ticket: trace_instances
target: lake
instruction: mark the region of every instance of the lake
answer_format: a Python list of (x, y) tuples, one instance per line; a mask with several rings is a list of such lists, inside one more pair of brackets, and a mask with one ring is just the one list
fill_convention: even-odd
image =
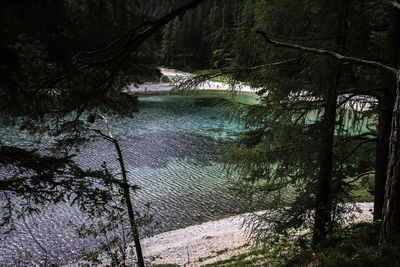
[[(149, 227), (153, 234), (167, 231), (243, 212), (229, 189), (220, 157), (225, 145), (239, 135), (242, 129), (240, 124), (227, 116), (222, 107), (216, 107), (208, 104), (219, 97), (230, 98), (227, 92), (199, 92), (195, 95), (186, 95), (150, 94), (140, 96), (139, 112), (131, 118), (108, 117), (114, 135), (120, 142), (130, 181), (141, 188), (134, 195), (132, 200), (136, 209), (144, 211), (146, 204), (150, 204), (149, 213), (155, 218)], [(34, 265), (42, 265), (46, 262), (61, 264), (77, 257), (82, 249), (94, 249), (99, 241), (92, 238), (80, 239), (71, 223), (77, 225), (84, 223), (87, 217), (74, 207), (64, 204), (50, 205), (40, 215), (17, 220), (16, 229), (9, 235), (0, 237), (0, 266)], [(118, 171), (118, 161), (113, 145), (99, 138), (89, 142), (81, 148), (75, 160), (84, 168), (98, 168), (105, 161), (110, 169)], [(33, 138), (17, 129), (3, 127), (0, 131), (7, 146), (16, 143), (28, 148)], [(250, 93), (243, 93), (238, 97), (241, 102), (256, 102), (255, 96)]]

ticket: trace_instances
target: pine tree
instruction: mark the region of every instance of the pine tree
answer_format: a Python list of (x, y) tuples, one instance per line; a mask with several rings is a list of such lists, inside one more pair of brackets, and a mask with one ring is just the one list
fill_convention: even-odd
[[(264, 218), (268, 223), (272, 223), (277, 231), (285, 231), (289, 228), (307, 228), (313, 217), (314, 243), (319, 243), (340, 221), (341, 214), (345, 215), (347, 211), (338, 204), (349, 199), (350, 179), (355, 172), (363, 173), (371, 171), (371, 167), (366, 166), (360, 160), (361, 147), (370, 147), (373, 140), (363, 143), (340, 141), (350, 139), (348, 131), (357, 132), (350, 122), (342, 121), (345, 113), (349, 114), (343, 106), (337, 107), (338, 97), (347, 88), (351, 88), (354, 78), (347, 74), (352, 72), (354, 67), (343, 67), (335, 61), (321, 57), (303, 57), (299, 51), (264, 48), (263, 59), (268, 62), (280, 61), (276, 69), (268, 68), (257, 72), (251, 71), (247, 77), (257, 86), (263, 86), (262, 106), (241, 109), (239, 113), (249, 129), (236, 143), (231, 160), (233, 177), (238, 170), (240, 176), (237, 180), (240, 190), (255, 203), (262, 204), (267, 201), (267, 207), (291, 206), (275, 214), (273, 218)], [(302, 12), (293, 8), (293, 1), (289, 2), (282, 1), (274, 5), (258, 2), (257, 27), (286, 39), (301, 39), (303, 43), (314, 43), (315, 46), (327, 48), (332, 51), (345, 52), (360, 49), (354, 42), (347, 44), (346, 32), (356, 29), (347, 29), (349, 20), (358, 19), (356, 15), (347, 17), (357, 6), (353, 3), (349, 7), (347, 2), (337, 4), (327, 1), (307, 1)], [(354, 121), (358, 121), (358, 112), (353, 111)], [(337, 25), (337, 28), (325, 28), (324, 25)], [(349, 172), (352, 163), (359, 167), (352, 168), (353, 173)], [(291, 22), (284, 21), (283, 18), (291, 18)], [(350, 157), (357, 162), (349, 163)], [(260, 222), (259, 227), (263, 228), (264, 224)], [(340, 150), (347, 151), (344, 155)]]

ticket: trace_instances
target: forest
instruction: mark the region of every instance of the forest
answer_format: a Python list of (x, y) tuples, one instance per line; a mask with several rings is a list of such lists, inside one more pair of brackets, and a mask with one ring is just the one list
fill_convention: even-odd
[[(251, 212), (243, 224), (252, 247), (241, 256), (214, 262), (210, 266), (398, 266), (400, 257), (400, 0), (394, 0), (280, 0), (146, 0), (14, 0), (6, 1), (0, 7), (0, 232), (0, 266), (56, 266), (80, 259), (99, 265), (102, 257), (110, 257), (109, 266), (157, 266), (157, 261), (147, 256), (142, 240), (151, 236), (146, 232), (149, 227), (155, 235), (230, 216)], [(93, 252), (78, 253), (78, 245), (69, 252), (49, 252), (42, 237), (49, 220), (67, 224), (68, 216), (86, 218), (77, 231), (83, 247), (95, 247)], [(214, 92), (199, 93), (201, 85), (214, 83), (232, 88), (222, 97)], [(350, 223), (360, 211), (359, 203), (371, 203), (370, 219), (359, 223)], [(11, 251), (27, 238), (33, 241), (25, 247), (34, 247), (27, 257)], [(166, 82), (172, 87), (169, 93), (150, 92), (154, 85)], [(166, 74), (164, 69), (186, 75), (176, 80)], [(188, 249), (187, 265), (206, 266), (201, 260), (190, 262)], [(35, 216), (45, 221), (32, 232)], [(66, 211), (68, 215), (55, 220), (51, 214)], [(133, 241), (133, 260), (129, 261), (128, 245)], [(242, 93), (236, 85), (252, 89)], [(170, 261), (171, 266), (181, 266), (178, 262)], [(135, 92), (144, 85), (146, 92)]]

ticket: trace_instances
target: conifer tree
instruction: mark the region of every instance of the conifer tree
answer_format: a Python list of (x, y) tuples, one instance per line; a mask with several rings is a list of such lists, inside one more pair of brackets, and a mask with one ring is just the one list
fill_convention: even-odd
[[(79, 204), (84, 209), (88, 200), (95, 208), (104, 207), (112, 197), (107, 187), (115, 182), (106, 170), (92, 171), (85, 171), (76, 166), (69, 154), (71, 146), (78, 145), (88, 139), (86, 119), (91, 120), (91, 116), (84, 116), (84, 112), (97, 111), (113, 112), (123, 115), (130, 115), (137, 110), (137, 97), (124, 93), (124, 86), (133, 81), (138, 82), (142, 70), (146, 73), (154, 73), (152, 61), (141, 57), (140, 49), (146, 49), (145, 41), (169, 22), (206, 0), (194, 0), (152, 21), (136, 20), (135, 12), (129, 13), (137, 3), (130, 0), (130, 7), (124, 10), (127, 14), (119, 16), (112, 7), (112, 2), (104, 1), (31, 1), (20, 0), (7, 2), (0, 11), (2, 15), (1, 33), (0, 51), (2, 55), (0, 65), (3, 70), (0, 75), (0, 112), (3, 124), (14, 125), (18, 123), (22, 130), (54, 137), (56, 154), (45, 155), (35, 149), (19, 148), (18, 144), (6, 145), (0, 139), (0, 164), (5, 168), (14, 168), (19, 171), (7, 173), (0, 180), (0, 191), (6, 194), (15, 195), (25, 200), (21, 205), (26, 208), (21, 211), (39, 211), (39, 208), (30, 209), (31, 200), (38, 205), (66, 201)], [(6, 203), (7, 207), (2, 211), (1, 226), (10, 220), (14, 206)], [(130, 23), (129, 28), (121, 27), (119, 31), (113, 31), (114, 25), (126, 20)], [(126, 63), (131, 56), (135, 58), (136, 67)], [(121, 0), (116, 3), (127, 7), (129, 3)], [(95, 184), (104, 185), (105, 190), (100, 190)]]
[[(317, 57), (303, 57), (297, 51), (264, 49), (262, 53), (269, 62), (277, 61), (282, 63), (275, 70), (270, 68), (247, 75), (256, 85), (264, 87), (261, 107), (251, 107), (242, 115), (249, 131), (239, 140), (232, 154), (233, 173), (238, 170), (244, 186), (238, 186), (245, 195), (250, 192), (249, 196), (254, 203), (269, 202), (271, 207), (287, 205), (291, 207), (274, 214), (274, 218), (264, 218), (268, 223), (272, 222), (276, 230), (284, 231), (289, 228), (308, 227), (312, 217), (315, 244), (319, 243), (340, 221), (341, 214), (346, 215), (347, 211), (339, 204), (349, 198), (349, 161), (350, 156), (356, 159), (365, 148), (371, 149), (372, 139), (360, 144), (341, 141), (348, 139), (349, 122), (344, 126), (345, 121), (338, 121), (338, 115), (347, 112), (343, 106), (337, 106), (339, 95), (354, 82), (347, 74), (353, 70), (331, 60)], [(285, 39), (301, 39), (303, 43), (315, 43), (332, 51), (345, 52), (348, 21), (357, 17), (347, 17), (351, 9), (356, 9), (355, 4), (314, 1), (307, 1), (304, 13), (298, 11), (294, 14), (293, 3), (281, 2), (274, 5), (258, 2), (258, 10), (262, 10), (257, 27), (266, 29)], [(357, 168), (352, 170), (361, 174), (372, 170), (359, 161)], [(289, 17), (298, 23), (285, 23), (282, 18)], [(338, 25), (335, 29), (322, 27), (324, 25)], [(263, 229), (262, 219), (256, 225)], [(359, 49), (354, 46), (349, 51)], [(311, 113), (315, 119), (310, 120)], [(285, 194), (293, 195), (285, 198)], [(340, 150), (347, 151), (344, 155)], [(357, 132), (356, 127), (351, 132)]]

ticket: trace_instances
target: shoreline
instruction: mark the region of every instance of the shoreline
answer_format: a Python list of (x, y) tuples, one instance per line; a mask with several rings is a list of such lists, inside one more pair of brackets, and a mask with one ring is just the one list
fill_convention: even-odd
[[(245, 219), (252, 213), (243, 214), (204, 223), (159, 234), (149, 238), (142, 239), (142, 246), (146, 260), (151, 260), (151, 264), (176, 264), (180, 266), (199, 266), (230, 258), (234, 256), (248, 252), (252, 249), (251, 242), (245, 227), (242, 227)], [(349, 219), (348, 223), (366, 221), (372, 220), (372, 215), (373, 203), (367, 202), (365, 203), (354, 203), (361, 211), (361, 213), (354, 213), (355, 218), (351, 220)], [(133, 244), (129, 244), (128, 254), (132, 255), (134, 251)], [(268, 211), (255, 212), (261, 214)]]
[[(162, 75), (167, 77), (173, 82), (148, 82), (138, 85), (129, 85), (126, 90), (130, 93), (148, 93), (167, 92), (171, 91), (174, 87), (173, 83), (178, 81), (181, 79), (186, 79), (193, 76), (193, 74), (173, 69), (160, 68)], [(195, 90), (221, 91), (232, 91), (241, 92), (256, 93), (259, 88), (253, 88), (247, 85), (239, 84), (232, 85), (220, 82), (206, 81), (196, 86)]]
[[(184, 80), (193, 76), (194, 74), (173, 69), (160, 68), (162, 75), (168, 77), (172, 82), (149, 82), (138, 85), (130, 85), (126, 87), (127, 92), (140, 94), (147, 93), (151, 93), (170, 92), (174, 87), (174, 82), (179, 82), (179, 80)], [(233, 85), (220, 82), (215, 82), (207, 80), (208, 81), (203, 82), (196, 86), (193, 90), (206, 91), (221, 91), (244, 92), (256, 94), (256, 92), (262, 88), (254, 88), (250, 86), (241, 84), (241, 83)], [(352, 96), (349, 94), (343, 94), (338, 99), (338, 103), (347, 100), (344, 106), (347, 109), (352, 109), (358, 111), (368, 110), (372, 107), (372, 103), (378, 103), (374, 97), (358, 95), (360, 96)], [(303, 92), (298, 96), (307, 98), (307, 92)]]
[[(243, 225), (244, 221), (251, 213), (246, 213), (221, 219), (166, 232), (150, 237), (141, 239), (142, 250), (145, 260), (149, 266), (161, 264), (170, 264), (180, 266), (201, 266), (207, 264), (214, 263), (222, 260), (226, 260), (238, 255), (249, 252), (253, 249), (248, 233)], [(372, 215), (373, 203), (369, 202), (363, 203), (353, 203), (362, 211), (359, 213), (355, 211), (352, 215), (356, 217), (348, 220), (347, 224), (365, 221), (372, 221)], [(135, 251), (133, 243), (128, 245), (127, 254), (127, 264), (134, 265), (135, 259)], [(79, 266), (80, 260), (78, 263), (66, 265), (67, 266)], [(261, 214), (269, 211), (260, 211), (255, 214)], [(103, 264), (107, 264), (107, 259), (104, 259)]]

